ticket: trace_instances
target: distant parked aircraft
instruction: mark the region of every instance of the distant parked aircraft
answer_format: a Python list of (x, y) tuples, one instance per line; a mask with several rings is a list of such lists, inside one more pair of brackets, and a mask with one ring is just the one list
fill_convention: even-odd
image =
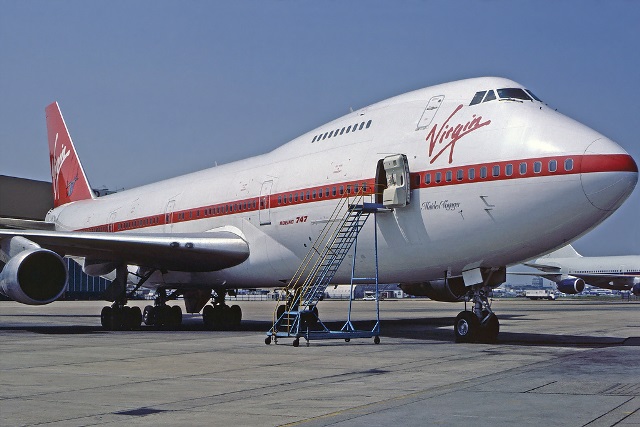
[(571, 294), (582, 292), (586, 284), (596, 287), (615, 290), (630, 290), (636, 295), (640, 295), (640, 255), (584, 257), (579, 254), (570, 244), (558, 250), (537, 259), (524, 263), (524, 265), (536, 268), (544, 273), (528, 272), (523, 274), (540, 276), (555, 282), (559, 291), (564, 293)]

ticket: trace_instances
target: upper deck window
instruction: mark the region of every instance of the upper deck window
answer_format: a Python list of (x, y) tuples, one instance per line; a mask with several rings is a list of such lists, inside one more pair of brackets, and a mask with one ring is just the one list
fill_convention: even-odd
[(498, 96), (501, 100), (526, 100), (531, 101), (532, 99), (523, 89), (519, 88), (505, 88), (497, 90)]

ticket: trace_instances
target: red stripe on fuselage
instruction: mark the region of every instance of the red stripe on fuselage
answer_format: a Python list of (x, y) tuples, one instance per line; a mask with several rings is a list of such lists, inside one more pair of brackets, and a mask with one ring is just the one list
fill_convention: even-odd
[[(638, 172), (637, 164), (629, 154), (612, 154), (610, 155), (594, 155), (560, 156), (485, 163), (435, 169), (411, 173), (411, 189), (418, 189), (485, 182), (562, 175), (574, 175), (582, 173), (615, 172)], [(269, 196), (259, 196), (183, 210), (120, 221), (110, 225), (103, 224), (78, 230), (79, 231), (112, 232), (125, 231), (211, 218), (275, 208), (310, 203), (355, 196), (357, 187), (357, 194), (374, 195), (375, 178), (343, 182), (276, 193)], [(565, 164), (569, 159), (573, 163), (570, 169), (565, 168)], [(526, 165), (525, 172), (521, 173), (521, 164)], [(511, 173), (507, 175), (507, 166), (511, 164)], [(441, 180), (436, 183), (437, 173), (440, 173)], [(481, 177), (484, 167), (486, 171), (486, 177)], [(494, 175), (494, 167), (498, 167), (498, 174)], [(447, 172), (451, 172), (450, 180), (447, 180)], [(553, 163), (555, 160), (555, 171), (551, 170)], [(431, 182), (425, 181), (429, 173)], [(472, 169), (474, 174), (473, 178), (469, 177)], [(460, 170), (462, 178), (458, 179)]]

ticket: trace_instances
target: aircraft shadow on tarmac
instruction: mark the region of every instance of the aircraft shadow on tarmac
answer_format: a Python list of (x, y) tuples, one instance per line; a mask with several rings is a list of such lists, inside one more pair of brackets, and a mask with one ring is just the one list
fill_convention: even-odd
[[(62, 318), (67, 321), (72, 318), (82, 319), (81, 323), (87, 323), (86, 318), (95, 318), (95, 325), (82, 325), (76, 324), (60, 325), (18, 325), (14, 324), (0, 325), (0, 331), (21, 331), (51, 335), (101, 334), (118, 333), (155, 333), (187, 331), (214, 334), (231, 334), (235, 332), (254, 332), (263, 334), (271, 328), (271, 322), (251, 320), (244, 320), (240, 327), (233, 330), (221, 331), (210, 331), (205, 328), (199, 316), (190, 317), (186, 316), (181, 326), (177, 328), (151, 327), (143, 325), (140, 330), (130, 331), (106, 331), (99, 325), (99, 316), (77, 315), (34, 315), (26, 314), (12, 317)], [(576, 347), (640, 346), (640, 337), (629, 337), (625, 338), (601, 336), (511, 332), (507, 330), (502, 330), (499, 335), (497, 345)], [(453, 342), (454, 338), (452, 328), (454, 317), (427, 317), (423, 318), (381, 320), (381, 337), (444, 342)], [(371, 330), (374, 325), (374, 321), (352, 322), (357, 330)], [(344, 321), (324, 322), (327, 327), (333, 330), (339, 330), (344, 325)], [(511, 316), (500, 316), (502, 320), (519, 318), (523, 316), (513, 315)]]

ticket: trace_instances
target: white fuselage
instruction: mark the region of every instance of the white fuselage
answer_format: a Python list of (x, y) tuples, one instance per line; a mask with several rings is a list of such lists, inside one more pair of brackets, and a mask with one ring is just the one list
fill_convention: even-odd
[[(499, 100), (469, 105), (476, 92), (502, 88), (522, 88), (517, 82), (499, 78), (478, 78), (426, 88), (388, 99), (330, 122), (266, 154), (92, 200), (74, 202), (52, 210), (47, 217), (60, 230), (194, 233), (226, 228), (242, 236), (249, 244), (250, 256), (242, 265), (207, 273), (159, 272), (147, 283), (151, 286), (223, 286), (229, 288), (282, 286), (293, 274), (340, 198), (366, 182), (368, 191), (374, 188), (377, 162), (389, 154), (406, 154), (411, 172), (411, 204), (377, 216), (380, 281), (414, 283), (443, 277), (447, 271), (454, 276), (471, 268), (509, 265), (545, 253), (579, 237), (610, 215), (628, 196), (638, 180), (634, 162), (622, 148), (595, 131), (572, 120), (537, 101)], [(358, 238), (358, 269), (373, 270), (373, 221), (368, 222)], [(333, 282), (348, 282), (352, 263), (344, 262)]]

